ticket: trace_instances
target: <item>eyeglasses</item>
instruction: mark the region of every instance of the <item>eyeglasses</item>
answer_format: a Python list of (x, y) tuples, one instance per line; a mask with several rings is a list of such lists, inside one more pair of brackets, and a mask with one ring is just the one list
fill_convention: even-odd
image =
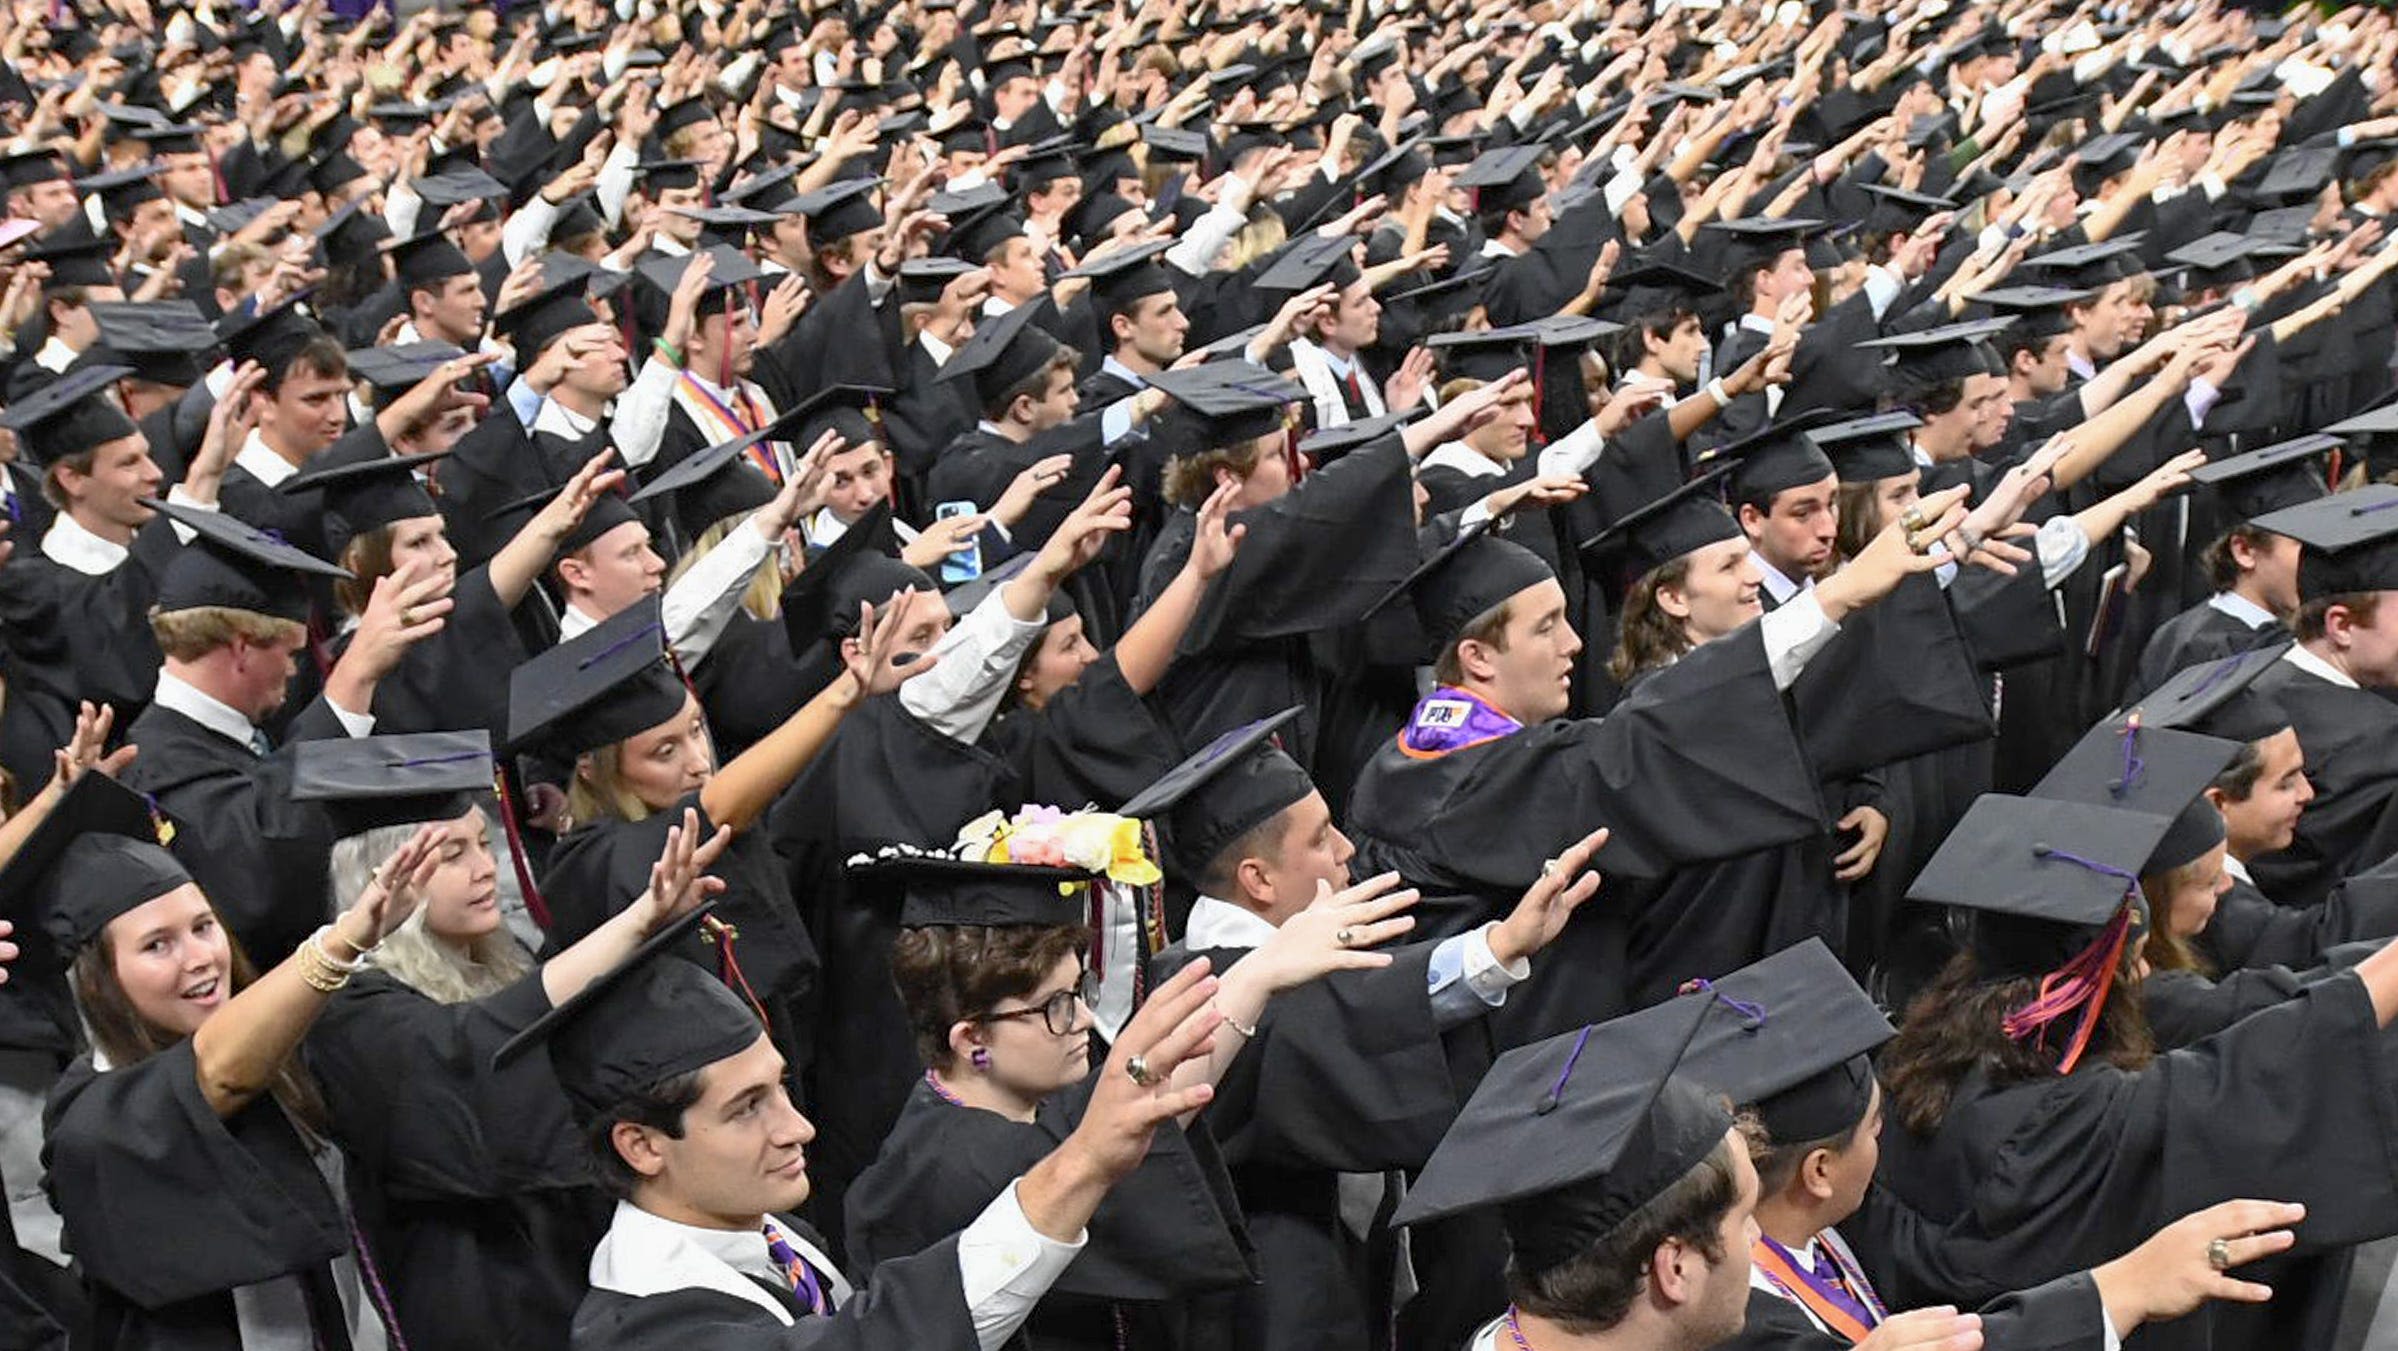
[(1082, 1030), (1079, 1015), (1081, 1006), (1096, 1004), (1099, 981), (1094, 973), (1085, 970), (1072, 988), (1056, 992), (1039, 1004), (1027, 1008), (981, 1014), (974, 1020), (985, 1023), (1040, 1016), (1049, 1032), (1062, 1037)]

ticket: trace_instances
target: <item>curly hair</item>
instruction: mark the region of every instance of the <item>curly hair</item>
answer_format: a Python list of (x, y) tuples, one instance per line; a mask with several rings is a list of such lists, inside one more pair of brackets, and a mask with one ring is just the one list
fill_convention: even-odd
[(1621, 1322), (1647, 1283), (1650, 1261), (1659, 1245), (1675, 1239), (1699, 1251), (1710, 1263), (1724, 1260), (1721, 1223), (1740, 1195), (1731, 1142), (1725, 1140), (1677, 1180), (1575, 1256), (1540, 1271), (1527, 1271), (1511, 1256), (1505, 1273), (1509, 1295), (1516, 1308), (1582, 1336), (1605, 1332)]
[(1092, 937), (1087, 925), (1063, 926), (934, 926), (902, 929), (894, 941), (890, 968), (919, 1057), (930, 1068), (947, 1071), (955, 1060), (948, 1036), (954, 1024), (989, 1012), (1003, 999), (1029, 997), (1062, 961), (1086, 952)]
[[(2033, 1041), (2012, 1040), (2001, 1030), (2005, 1014), (2038, 994), (2039, 977), (2026, 976), (1984, 981), (1971, 949), (1958, 953), (1938, 977), (1912, 1001), (1899, 1031), (1880, 1063), (1882, 1078), (1892, 1113), (1907, 1130), (1925, 1136), (1938, 1130), (1964, 1080), (1978, 1069), (1994, 1088), (2056, 1076), (2056, 1052)], [(2153, 1058), (2156, 1048), (2129, 970), (2120, 973), (2102, 1009), (2083, 1063), (2103, 1062), (2128, 1071), (2141, 1069)]]
[(1611, 677), (1620, 684), (1628, 683), (1634, 676), (1669, 664), (1690, 651), (1692, 645), (1682, 621), (1666, 612), (1658, 603), (1657, 594), (1662, 588), (1680, 588), (1688, 578), (1689, 560), (1688, 555), (1658, 566), (1635, 580), (1626, 593), (1617, 642), (1607, 664)]

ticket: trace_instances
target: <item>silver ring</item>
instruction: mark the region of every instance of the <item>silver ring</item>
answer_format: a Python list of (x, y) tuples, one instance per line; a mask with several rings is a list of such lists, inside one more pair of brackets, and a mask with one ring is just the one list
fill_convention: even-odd
[(1134, 1083), (1142, 1087), (1149, 1087), (1157, 1081), (1157, 1076), (1149, 1069), (1144, 1056), (1134, 1055), (1126, 1062), (1125, 1071)]
[(1911, 535), (1924, 529), (1927, 523), (1925, 516), (1919, 507), (1911, 505), (1903, 510), (1900, 520), (1903, 527)]
[(1544, 859), (1540, 867), (1541, 874), (1544, 878), (1554, 875), (1558, 868), (1558, 860), (1554, 858)]
[(2207, 1258), (2209, 1266), (2218, 1272), (2228, 1270), (2232, 1265), (2231, 1255), (2228, 1240), (2219, 1237), (2209, 1241), (2207, 1249)]
[(1352, 929), (1345, 927), (1336, 931), (1335, 937), (1337, 945), (1346, 948), (1352, 945), (1354, 938), (1354, 933)]

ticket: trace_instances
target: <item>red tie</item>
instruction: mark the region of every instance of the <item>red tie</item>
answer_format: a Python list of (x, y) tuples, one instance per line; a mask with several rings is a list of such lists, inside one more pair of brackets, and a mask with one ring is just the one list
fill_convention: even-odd
[(1367, 414), (1369, 410), (1356, 367), (1353, 363), (1342, 379), (1348, 391), (1352, 414), (1362, 418)]

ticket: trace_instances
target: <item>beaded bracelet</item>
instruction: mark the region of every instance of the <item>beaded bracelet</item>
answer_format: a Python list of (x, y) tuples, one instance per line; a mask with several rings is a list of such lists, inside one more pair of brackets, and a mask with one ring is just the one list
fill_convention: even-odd
[(1217, 1004), (1214, 1009), (1225, 1024), (1248, 1040), (1255, 1040), (1257, 1033), (1255, 1025), (1244, 1026)]

